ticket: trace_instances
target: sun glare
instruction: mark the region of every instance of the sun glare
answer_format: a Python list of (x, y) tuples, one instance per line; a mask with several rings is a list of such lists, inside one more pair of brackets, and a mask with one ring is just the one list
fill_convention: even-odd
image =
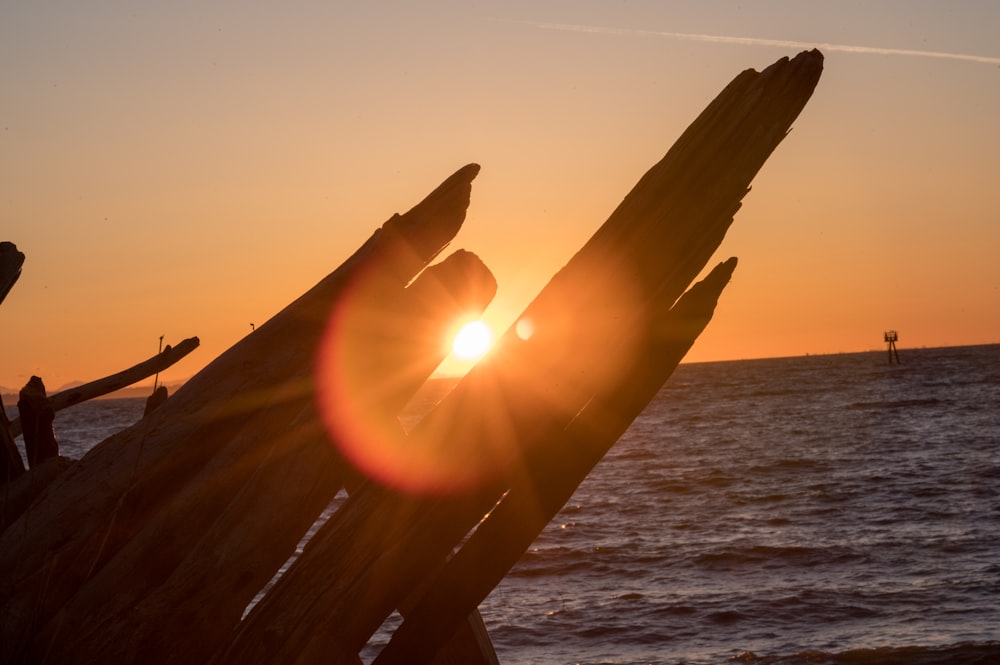
[(469, 361), (479, 359), (489, 351), (493, 344), (493, 335), (488, 325), (479, 320), (474, 320), (463, 325), (456, 334), (452, 343), (452, 352), (456, 357)]

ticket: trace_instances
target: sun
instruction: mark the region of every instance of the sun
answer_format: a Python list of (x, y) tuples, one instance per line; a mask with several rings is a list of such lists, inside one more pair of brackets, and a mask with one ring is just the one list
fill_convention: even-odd
[(452, 344), (452, 353), (458, 358), (468, 361), (477, 360), (486, 354), (493, 345), (493, 333), (487, 324), (480, 320), (473, 320), (463, 325), (454, 337)]

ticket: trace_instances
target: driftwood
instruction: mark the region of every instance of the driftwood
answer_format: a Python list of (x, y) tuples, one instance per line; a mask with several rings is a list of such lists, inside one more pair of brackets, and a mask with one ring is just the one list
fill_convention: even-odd
[[(684, 294), (718, 247), (752, 179), (808, 100), (822, 69), (822, 56), (815, 50), (739, 76), (719, 95), (533, 302), (492, 352), (407, 434), (394, 417), (438, 363), (443, 330), (461, 313), (483, 309), (496, 285), (476, 256), (460, 250), (438, 265), (426, 267), (457, 232), (464, 218), (477, 165), (463, 167), (407, 214), (394, 216), (339, 269), (227, 351), (136, 425), (106, 440), (60, 477), (0, 538), (0, 658), (5, 662), (357, 663), (357, 654), (394, 608), (406, 620), (378, 659), (381, 663), (428, 662), (449, 642), (453, 662), (496, 662), (474, 609), (665, 381), (708, 321), (736, 263), (728, 260)], [(291, 555), (305, 532), (343, 486), (351, 492), (244, 620), (243, 610)]]
[(153, 393), (147, 397), (143, 415), (147, 416), (154, 410), (163, 404), (168, 398), (168, 391), (166, 386), (161, 385), (156, 387), (155, 386)]
[[(14, 441), (17, 436), (23, 434), (25, 451), (29, 467), (34, 467), (58, 455), (58, 447), (52, 427), (52, 421), (56, 412), (73, 405), (105, 395), (138, 382), (171, 366), (196, 348), (199, 343), (198, 338), (188, 338), (175, 347), (168, 346), (155, 356), (121, 372), (48, 396), (41, 378), (33, 376), (20, 392), (18, 403), (19, 416), (9, 422), (0, 402), (0, 444), (4, 448), (0, 453), (0, 484), (5, 485), (25, 473), (25, 465)], [(6, 526), (29, 505), (28, 498), (34, 498), (69, 465), (69, 459), (57, 464), (47, 465), (45, 473), (37, 473), (14, 488), (4, 488), (1, 522)], [(19, 277), (25, 257), (12, 242), (0, 242), (0, 304)], [(156, 391), (147, 404), (147, 413), (166, 400), (165, 387)], [(29, 431), (23, 432), (25, 422), (30, 422)]]
[(28, 467), (35, 467), (45, 460), (58, 456), (58, 447), (53, 428), (55, 412), (47, 395), (43, 381), (38, 376), (32, 376), (20, 392), (17, 404), (19, 416), (11, 425), (12, 433), (23, 429), (23, 438)]
[[(199, 341), (196, 336), (182, 341), (175, 346), (168, 345), (158, 354), (129, 368), (100, 379), (56, 393), (48, 398), (49, 405), (55, 413), (65, 408), (120, 390), (170, 367), (198, 347)], [(10, 423), (11, 436), (15, 437), (21, 433), (22, 425), (19, 417)]]
[[(752, 179), (806, 102), (818, 78), (823, 58), (816, 52), (778, 63), (762, 73), (744, 71), (698, 118), (660, 163), (653, 167), (594, 236), (525, 311), (520, 320), (531, 322), (536, 334), (525, 341), (509, 330), (486, 363), (480, 363), (416, 429), (406, 450), (419, 451), (420, 457), (404, 461), (411, 481), (423, 459), (434, 458), (417, 482), (478, 490), (433, 501), (371, 487), (369, 493), (352, 497), (311, 542), (311, 551), (297, 561), (274, 590), (250, 614), (224, 662), (306, 662), (321, 653), (333, 654), (333, 661), (349, 658), (419, 581), (443, 564), (450, 551), (522, 474), (531, 474), (530, 458), (543, 453), (576, 418), (585, 417), (595, 395), (612, 394), (619, 385), (640, 408), (649, 396), (630, 392), (630, 371), (650, 360), (643, 337), (659, 306), (673, 301), (700, 270), (720, 242)], [(391, 516), (375, 526), (363, 516), (370, 514)]]
[[(5, 484), (25, 473), (25, 466), (14, 442), (16, 435), (11, 433), (10, 426), (1, 399), (0, 401), (0, 444), (4, 448), (0, 453), (0, 484)], [(4, 301), (7, 295), (20, 276), (25, 257), (12, 242), (2, 241), (0, 245), (0, 304)]]
[[(408, 214), (391, 218), (346, 264), (200, 372), (146, 420), (100, 444), (50, 490), (44, 509), (49, 519), (45, 529), (29, 528), (31, 513), (7, 530), (0, 554), (11, 581), (5, 592), (1, 644), (12, 658), (37, 658), (44, 649), (50, 661), (88, 662), (88, 655), (130, 660), (140, 636), (109, 642), (103, 636), (116, 634), (117, 610), (126, 622), (145, 615), (142, 607), (120, 606), (100, 591), (104, 584), (116, 590), (114, 597), (138, 598), (154, 587), (170, 595), (172, 572), (179, 586), (193, 584), (199, 591), (190, 600), (195, 609), (212, 614), (204, 625), (185, 621), (183, 635), (164, 630), (164, 622), (147, 621), (141, 629), (172, 643), (162, 658), (194, 662), (211, 646), (199, 631), (231, 632), (247, 603), (292, 553), (298, 541), (341, 486), (335, 456), (312, 413), (311, 372), (316, 346), (325, 329), (331, 303), (365, 291), (374, 305), (364, 318), (420, 350), (431, 345), (439, 360), (441, 310), (480, 309), (492, 295), (493, 279), (474, 255), (460, 251), (407, 287), (408, 283), (457, 232), (468, 204), (470, 184), (479, 167), (463, 168)], [(404, 394), (407, 380), (414, 391), (437, 363), (422, 357), (379, 381), (385, 389)], [(423, 312), (428, 323), (421, 325), (421, 304), (426, 295), (450, 294)], [(273, 476), (290, 469), (295, 482), (278, 486)], [(226, 577), (221, 580), (198, 570), (212, 569), (216, 557)], [(210, 550), (204, 557), (187, 558), (195, 541)], [(393, 312), (400, 302), (417, 315), (398, 319)], [(84, 601), (93, 588), (101, 606), (88, 606)], [(254, 555), (241, 559), (232, 550), (243, 546)], [(24, 552), (50, 552), (52, 557), (34, 559)], [(134, 570), (136, 575), (119, 577), (110, 570)], [(90, 490), (97, 483), (112, 489), (98, 494)], [(197, 571), (186, 573), (185, 560), (192, 562)], [(103, 642), (86, 651), (86, 640)], [(120, 579), (130, 579), (133, 589), (124, 588)], [(223, 543), (212, 549), (212, 533)], [(157, 612), (155, 597), (145, 605)], [(224, 567), (231, 556), (236, 568)]]
[(60, 456), (56, 456), (47, 459), (31, 469), (30, 472), (24, 473), (0, 488), (0, 533), (6, 528), (28, 509), (28, 508), (56, 478), (67, 470), (74, 463), (72, 459)]
[(718, 297), (731, 275), (737, 261), (733, 259), (720, 265), (702, 282), (693, 287), (675, 306), (656, 316), (643, 347), (648, 356), (636, 363), (627, 380), (596, 397), (561, 433), (554, 435), (550, 443), (532, 455), (501, 502), (467, 540), (457, 554), (423, 585), (427, 589), (375, 662), (379, 664), (426, 662), (447, 640), (456, 625), (491, 592), (571, 496), (579, 484), (638, 415), (643, 405), (651, 400), (711, 318)]
[[(21, 392), (18, 407), (20, 414), (13, 422), (8, 422), (5, 412), (0, 419), (0, 433), (4, 450), (4, 465), (0, 479), (4, 485), (0, 499), (0, 532), (21, 515), (49, 484), (71, 466), (72, 460), (58, 457), (58, 446), (51, 426), (55, 412), (90, 399), (96, 398), (132, 384), (172, 365), (196, 348), (199, 343), (197, 338), (189, 338), (174, 347), (168, 346), (157, 355), (130, 368), (104, 378), (46, 397), (44, 385), (40, 377), (32, 377)], [(24, 463), (14, 441), (18, 434), (24, 434), (24, 445), (30, 471), (26, 473)], [(25, 421), (32, 423), (29, 431), (21, 432)], [(165, 401), (165, 388), (161, 387), (160, 402)], [(54, 457), (59, 461), (49, 463)]]
[[(181, 651), (176, 636), (163, 634), (158, 625), (178, 612), (187, 616), (190, 648), (201, 649), (230, 633), (248, 603), (292, 552), (299, 539), (342, 486), (343, 475), (308, 398), (303, 398), (299, 381), (290, 381), (284, 393), (274, 395), (274, 403), (243, 424), (226, 449), (219, 451), (196, 480), (177, 493), (170, 510), (161, 513), (114, 558), (56, 618), (55, 627), (79, 605), (90, 609), (74, 620), (74, 640), (68, 640), (68, 654), (100, 644), (101, 654), (131, 648), (146, 661), (193, 661), (197, 655)], [(379, 384), (405, 394), (405, 382), (413, 393), (441, 359), (440, 342), (446, 325), (461, 313), (483, 309), (496, 289), (492, 277), (472, 254), (460, 252), (427, 271), (408, 288), (385, 294), (398, 303), (382, 313), (411, 309), (415, 315), (400, 318), (417, 347), (432, 343), (435, 363), (419, 352), (413, 360), (400, 360), (394, 380)], [(208, 580), (220, 597), (209, 605), (203, 600)], [(394, 324), (378, 313), (369, 332)], [(123, 577), (135, 580), (130, 589), (113, 595)], [(480, 287), (463, 294), (470, 282)], [(150, 560), (159, 562), (158, 570), (150, 570)]]
[(4, 485), (19, 477), (25, 473), (25, 465), (10, 430), (10, 426), (2, 399), (0, 397), (0, 444), (3, 448), (0, 452), (0, 485)]
[(0, 304), (4, 301), (7, 295), (20, 276), (25, 257), (17, 248), (13, 243), (3, 240), (0, 244)]

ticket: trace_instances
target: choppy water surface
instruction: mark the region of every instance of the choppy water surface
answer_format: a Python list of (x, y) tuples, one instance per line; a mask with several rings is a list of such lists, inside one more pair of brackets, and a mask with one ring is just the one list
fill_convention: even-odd
[[(901, 366), (889, 366), (882, 353), (683, 365), (482, 608), (503, 663), (630, 663), (723, 662), (739, 653), (744, 661), (819, 662), (841, 653), (839, 662), (955, 662), (984, 655), (969, 644), (1000, 640), (1000, 346), (908, 351)], [(949, 647), (946, 652), (924, 649), (843, 654), (850, 649)]]
[[(1000, 663), (1000, 345), (902, 351), (903, 365), (891, 366), (881, 353), (683, 365), (481, 608), (504, 665), (580, 663)], [(86, 446), (142, 415), (141, 399), (94, 403), (60, 413), (55, 424), (66, 455), (68, 439)]]

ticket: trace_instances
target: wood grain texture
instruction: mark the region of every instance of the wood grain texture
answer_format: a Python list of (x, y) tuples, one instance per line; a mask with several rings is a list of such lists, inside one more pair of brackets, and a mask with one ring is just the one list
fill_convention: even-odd
[[(62, 663), (176, 662), (247, 663), (358, 663), (358, 653), (395, 608), (406, 618), (378, 663), (496, 663), (476, 607), (662, 385), (710, 319), (736, 260), (725, 261), (692, 287), (720, 244), (754, 177), (808, 101), (822, 71), (822, 55), (812, 51), (736, 77), (636, 185), (593, 236), (552, 279), (482, 361), (411, 430), (403, 433), (396, 416), (441, 358), (443, 329), (461, 312), (483, 310), (497, 286), (476, 255), (461, 251), (428, 268), (462, 225), (478, 165), (464, 166), (406, 214), (393, 216), (342, 266), (210, 364), (144, 420), (105, 441), (60, 476), (0, 537), (0, 661)], [(243, 609), (290, 555), (314, 520), (344, 485), (351, 492), (244, 619)]]

